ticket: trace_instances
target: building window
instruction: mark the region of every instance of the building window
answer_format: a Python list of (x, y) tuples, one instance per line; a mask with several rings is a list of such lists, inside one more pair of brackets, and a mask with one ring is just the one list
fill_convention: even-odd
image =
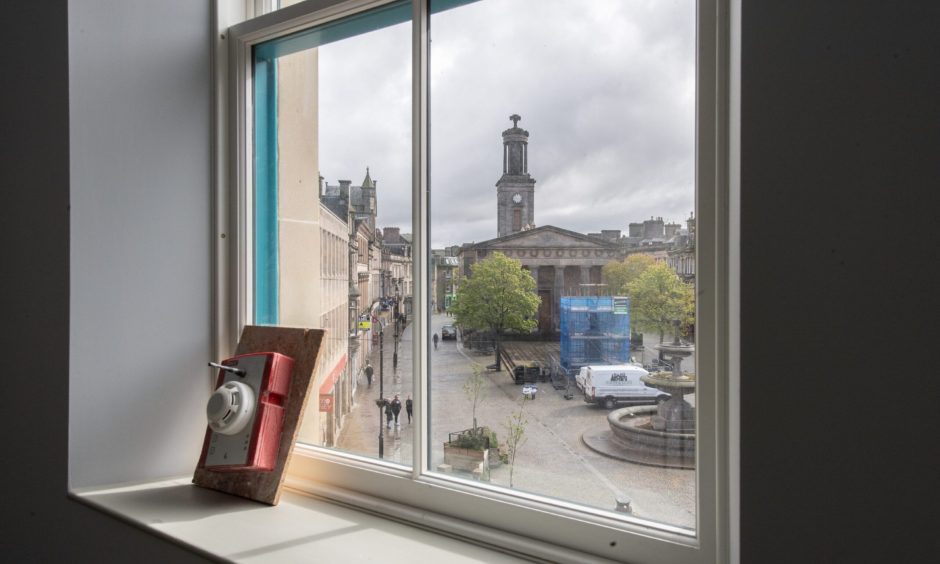
[[(655, 562), (718, 562), (725, 554), (726, 466), (720, 456), (727, 440), (720, 367), (728, 346), (703, 327), (717, 327), (719, 298), (728, 294), (726, 278), (709, 276), (686, 299), (685, 258), (667, 260), (680, 218), (697, 208), (700, 265), (715, 265), (726, 246), (717, 171), (697, 155), (714, 155), (721, 103), (701, 93), (714, 93), (720, 58), (715, 37), (718, 0), (645, 5), (608, 1), (573, 6), (570, 2), (524, 0), (323, 2), (254, 19), (231, 30), (236, 109), (234, 160), (240, 165), (241, 264), (238, 324), (318, 325), (330, 329), (328, 372), (316, 375), (319, 394), (334, 394), (336, 413), (305, 414), (292, 482), (349, 504), (380, 497), (393, 515), (398, 506), (420, 507), (439, 528), (461, 535), (459, 521), (481, 524), (500, 531), (485, 540), (524, 552), (530, 538), (545, 543), (545, 559), (557, 548), (605, 558)], [(503, 292), (517, 279), (499, 279), (470, 307), (473, 283), (500, 260), (527, 270), (522, 290), (535, 301), (501, 325), (477, 312), (505, 304)], [(498, 206), (525, 196), (527, 208), (511, 207), (512, 238), (498, 230), (494, 193), (473, 188), (488, 183), (509, 194)], [(665, 279), (672, 309), (657, 318), (640, 277)], [(465, 267), (441, 296), (421, 281), (451, 278), (431, 256), (435, 248)], [(607, 267), (625, 264), (633, 253), (651, 257), (638, 277), (615, 284)], [(670, 222), (670, 236), (633, 232), (646, 215)], [(397, 394), (401, 406), (388, 421), (384, 405)]]

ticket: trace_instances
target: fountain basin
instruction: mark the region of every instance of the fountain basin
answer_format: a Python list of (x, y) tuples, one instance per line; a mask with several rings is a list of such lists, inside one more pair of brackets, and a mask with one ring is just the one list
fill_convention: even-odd
[(636, 463), (660, 467), (693, 469), (695, 465), (695, 433), (658, 430), (654, 428), (653, 420), (657, 415), (657, 406), (638, 406), (618, 409), (608, 414), (608, 429), (582, 434), (582, 440), (589, 448), (607, 456)]
[(653, 346), (655, 349), (669, 355), (684, 357), (688, 357), (693, 353), (695, 349), (694, 345), (681, 343), (670, 343), (672, 344), (664, 343)]

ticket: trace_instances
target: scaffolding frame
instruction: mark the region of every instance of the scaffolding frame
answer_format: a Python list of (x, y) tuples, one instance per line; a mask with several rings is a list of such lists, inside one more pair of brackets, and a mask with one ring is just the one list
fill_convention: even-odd
[(586, 365), (609, 364), (625, 364), (629, 362), (631, 349), (629, 309), (629, 298), (622, 296), (565, 296), (560, 298), (560, 364), (569, 373)]

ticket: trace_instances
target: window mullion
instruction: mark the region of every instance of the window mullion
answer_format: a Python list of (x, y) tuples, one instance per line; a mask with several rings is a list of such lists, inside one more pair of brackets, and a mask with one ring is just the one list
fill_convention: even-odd
[[(428, 359), (428, 328), (429, 318), (427, 292), (430, 284), (428, 262), (430, 258), (428, 228), (429, 216), (427, 160), (428, 154), (428, 95), (429, 89), (428, 66), (428, 5), (426, 0), (413, 0), (412, 7), (412, 180), (412, 228), (413, 238), (412, 267), (414, 320), (412, 328), (413, 340), (413, 359)], [(418, 382), (413, 391), (415, 396), (417, 423), (414, 427), (412, 473), (417, 478), (425, 471), (429, 454), (427, 437), (429, 436), (427, 389), (428, 362), (414, 362), (413, 381)]]

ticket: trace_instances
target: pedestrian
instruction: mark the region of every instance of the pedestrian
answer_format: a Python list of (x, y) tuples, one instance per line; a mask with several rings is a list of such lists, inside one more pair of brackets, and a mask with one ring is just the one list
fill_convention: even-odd
[(402, 408), (402, 404), (397, 393), (391, 403), (391, 409), (394, 416), (395, 424), (396, 428), (400, 427), (399, 418), (399, 414)]
[(391, 403), (386, 400), (383, 400), (384, 402), (386, 421), (387, 419), (387, 428), (391, 429), (391, 426), (393, 417), (393, 413)]
[(372, 383), (374, 370), (369, 361), (367, 359), (366, 364), (364, 371), (367, 379), (368, 384), (371, 388)]
[(439, 337), (437, 333), (434, 333), (432, 338), (435, 351), (438, 347)]
[(411, 395), (409, 394), (406, 400), (405, 405), (406, 411), (408, 418), (408, 423), (410, 424), (412, 420), (413, 412), (413, 401)]

